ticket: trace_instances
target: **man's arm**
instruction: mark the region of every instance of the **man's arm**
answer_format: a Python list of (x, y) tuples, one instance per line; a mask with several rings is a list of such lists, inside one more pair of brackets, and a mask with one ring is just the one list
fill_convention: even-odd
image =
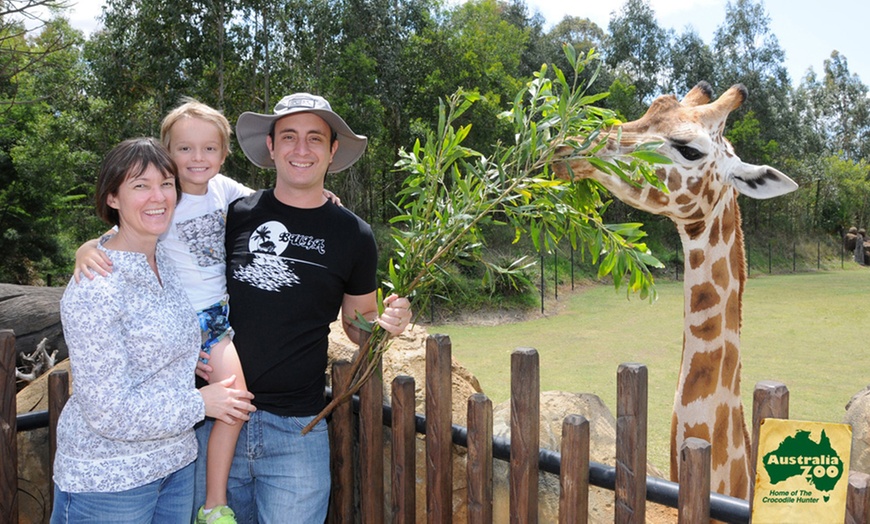
[(357, 313), (361, 313), (367, 320), (371, 321), (376, 319), (383, 328), (394, 336), (401, 334), (410, 322), (412, 314), (410, 308), (410, 303), (407, 299), (394, 294), (387, 297), (384, 301), (385, 308), (383, 314), (378, 318), (377, 313), (377, 295), (374, 291), (364, 295), (344, 295), (341, 310), (342, 326), (349, 339), (358, 345), (360, 341), (360, 329), (352, 323), (357, 317)]
[(351, 295), (345, 294), (342, 301), (341, 312), (342, 326), (349, 339), (356, 344), (359, 344), (361, 332), (358, 326), (354, 324), (358, 313), (361, 313), (367, 320), (372, 321), (377, 317), (376, 292), (374, 291), (364, 295)]

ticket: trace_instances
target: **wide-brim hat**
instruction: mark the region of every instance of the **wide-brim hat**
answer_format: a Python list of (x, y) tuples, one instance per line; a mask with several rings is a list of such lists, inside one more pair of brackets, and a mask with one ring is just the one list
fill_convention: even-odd
[(367, 145), (367, 140), (365, 136), (355, 134), (344, 120), (332, 110), (330, 104), (322, 97), (306, 93), (296, 93), (283, 98), (275, 105), (273, 114), (262, 114), (251, 112), (245, 112), (240, 115), (236, 127), (236, 135), (240, 145), (248, 159), (256, 165), (263, 168), (275, 168), (275, 164), (269, 152), (266, 142), (266, 138), (275, 122), (279, 119), (295, 113), (312, 113), (321, 117), (337, 136), (339, 146), (327, 171), (331, 173), (340, 172), (354, 164), (363, 154)]

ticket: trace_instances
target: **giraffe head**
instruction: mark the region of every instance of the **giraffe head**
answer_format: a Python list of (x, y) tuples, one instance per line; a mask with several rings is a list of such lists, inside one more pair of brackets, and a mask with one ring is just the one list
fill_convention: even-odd
[(667, 216), (677, 223), (695, 222), (709, 216), (725, 194), (736, 192), (757, 199), (772, 198), (795, 190), (798, 184), (773, 167), (748, 164), (738, 158), (723, 132), (728, 115), (742, 104), (748, 94), (743, 85), (735, 85), (712, 103), (712, 88), (705, 82), (701, 82), (691, 90), (681, 102), (672, 95), (662, 95), (654, 101), (644, 116), (637, 120), (623, 124), (608, 134), (607, 142), (597, 155), (603, 159), (616, 158), (634, 150), (641, 143), (662, 142), (657, 152), (669, 158), (673, 163), (658, 166), (656, 174), (668, 189), (666, 193), (646, 184), (634, 185), (598, 170), (582, 158), (572, 157), (572, 148), (567, 146), (558, 149), (553, 167), (558, 177), (572, 179), (590, 178), (597, 180), (621, 200), (643, 211)]

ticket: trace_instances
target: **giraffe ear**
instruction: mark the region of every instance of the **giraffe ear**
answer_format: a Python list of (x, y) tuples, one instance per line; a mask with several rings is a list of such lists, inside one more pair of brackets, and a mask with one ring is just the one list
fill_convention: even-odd
[(769, 166), (758, 166), (744, 163), (738, 171), (731, 174), (731, 182), (740, 194), (757, 199), (768, 199), (783, 195), (793, 191), (798, 188), (797, 183), (781, 172)]

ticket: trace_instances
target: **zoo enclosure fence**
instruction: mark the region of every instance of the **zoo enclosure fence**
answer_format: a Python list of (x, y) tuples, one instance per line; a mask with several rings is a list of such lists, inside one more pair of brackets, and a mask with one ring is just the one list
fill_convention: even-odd
[[(677, 509), (678, 523), (701, 523), (713, 518), (723, 522), (748, 523), (750, 516), (749, 502), (710, 492), (710, 443), (690, 437), (680, 452), (680, 483), (647, 476), (647, 368), (641, 364), (622, 364), (617, 372), (616, 468), (589, 461), (589, 422), (580, 415), (569, 415), (563, 420), (561, 452), (539, 449), (540, 393), (538, 352), (531, 348), (518, 348), (511, 354), (511, 441), (493, 437), (492, 403), (483, 393), (468, 397), (468, 428), (452, 425), (452, 347), (447, 335), (431, 335), (426, 341), (425, 416), (415, 413), (415, 383), (412, 377), (398, 376), (391, 383), (391, 405), (384, 405), (381, 373), (374, 374), (351, 402), (346, 402), (334, 410), (329, 428), (332, 459), (332, 491), (328, 522), (416, 523), (416, 434), (425, 434), (426, 483), (425, 492), (427, 522), (446, 523), (453, 521), (453, 444), (467, 448), (466, 487), (467, 522), (490, 524), (493, 520), (493, 458), (509, 462), (509, 508), (511, 523), (537, 523), (540, 471), (559, 476), (559, 523), (587, 523), (590, 484), (614, 491), (614, 523), (644, 523), (647, 500)], [(17, 432), (48, 426), (50, 459), (56, 452), (56, 422), (70, 392), (67, 372), (52, 372), (49, 378), (49, 410), (16, 416), (14, 335), (11, 330), (0, 330), (0, 427), (2, 431), (0, 477), (0, 523), (18, 523)], [(759, 428), (763, 418), (788, 418), (789, 393), (784, 384), (760, 381), (753, 392), (752, 462), (754, 466)], [(850, 472), (846, 524), (870, 523), (870, 475)], [(347, 360), (333, 363), (331, 384), (345, 384), (352, 365)], [(391, 428), (389, 500), (385, 488), (384, 426)], [(337, 386), (327, 394), (341, 394), (343, 389)]]

